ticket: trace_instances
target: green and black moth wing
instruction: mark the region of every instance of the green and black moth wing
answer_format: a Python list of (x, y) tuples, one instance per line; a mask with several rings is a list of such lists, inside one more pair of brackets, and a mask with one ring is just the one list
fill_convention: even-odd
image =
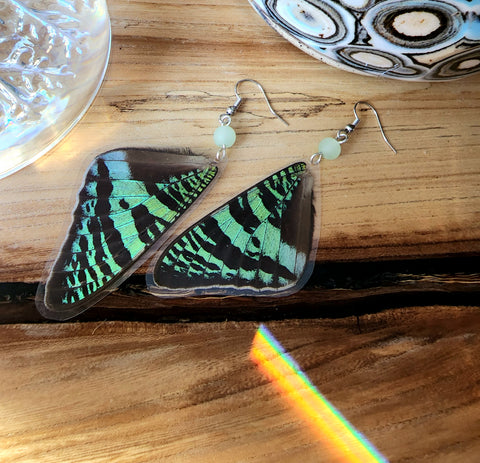
[(249, 295), (284, 295), (295, 292), (302, 287), (311, 275), (316, 248), (312, 248), (314, 224), (313, 193), (313, 177), (307, 172), (306, 163), (299, 162), (280, 170), (242, 193), (199, 221), (165, 248), (148, 277), (149, 290), (160, 296), (171, 297), (182, 295), (208, 294)]
[(37, 291), (37, 309), (48, 318), (62, 320), (70, 318), (80, 313), (95, 303), (116, 287), (141, 264), (150, 253), (163, 241), (165, 233), (196, 200), (216, 176), (217, 168), (205, 158), (188, 152), (160, 151), (145, 149), (119, 149), (97, 156), (87, 171), (82, 188), (79, 192), (70, 228), (59, 253), (47, 277)]

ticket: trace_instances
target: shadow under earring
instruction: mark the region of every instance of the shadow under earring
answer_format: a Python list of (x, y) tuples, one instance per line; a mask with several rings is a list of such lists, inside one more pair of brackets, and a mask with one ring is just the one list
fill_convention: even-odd
[[(219, 148), (214, 160), (193, 153), (188, 150), (161, 150), (134, 148), (113, 150), (97, 156), (87, 170), (82, 186), (78, 193), (76, 205), (69, 230), (52, 265), (48, 266), (37, 291), (36, 304), (38, 311), (47, 318), (65, 320), (81, 313), (115, 289), (164, 243), (172, 227), (204, 194), (218, 175), (220, 165), (226, 162), (226, 148), (232, 146), (235, 140), (235, 133), (230, 126), (231, 117), (237, 110), (242, 100), (238, 93), (238, 85), (250, 78), (238, 82), (235, 88), (237, 102), (220, 116), (220, 126), (215, 133), (215, 141)], [(272, 109), (261, 85), (252, 80), (260, 88), (272, 113), (281, 119)]]
[[(238, 195), (199, 221), (166, 246), (147, 277), (147, 283), (151, 292), (161, 297), (174, 297), (192, 295), (227, 295), (284, 296), (298, 291), (309, 279), (315, 262), (317, 241), (314, 236), (319, 216), (314, 210), (313, 185), (314, 181), (306, 162), (297, 162), (282, 169)], [(310, 157), (310, 164), (317, 165), (322, 159), (336, 159), (341, 151), (341, 146), (360, 122), (357, 112), (358, 104), (367, 105), (375, 114), (384, 140), (395, 153), (396, 151), (385, 136), (378, 114), (373, 106), (365, 102), (357, 102), (354, 107), (355, 121), (338, 131), (335, 138), (324, 138), (319, 145), (319, 151)]]

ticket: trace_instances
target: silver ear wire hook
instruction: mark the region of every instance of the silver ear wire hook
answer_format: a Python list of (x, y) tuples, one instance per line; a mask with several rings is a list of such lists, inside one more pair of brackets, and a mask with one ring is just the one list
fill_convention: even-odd
[(351, 124), (349, 124), (343, 129), (338, 130), (336, 138), (340, 144), (345, 143), (348, 139), (350, 134), (355, 130), (357, 126), (360, 122), (360, 118), (357, 112), (357, 107), (360, 105), (364, 105), (371, 109), (375, 116), (382, 136), (385, 142), (396, 155), (397, 151), (390, 142), (386, 136), (377, 111), (371, 104), (365, 101), (359, 101), (355, 103), (353, 110), (355, 119)]
[(287, 121), (286, 121), (277, 113), (273, 109), (267, 96), (265, 91), (260, 83), (255, 80), (251, 79), (241, 79), (236, 83), (235, 88), (235, 95), (237, 99), (235, 103), (228, 107), (225, 114), (220, 116), (220, 121), (222, 124), (222, 116), (225, 121), (225, 116), (231, 116), (235, 114), (244, 99), (239, 95), (238, 87), (245, 82), (250, 82), (256, 85), (260, 90), (265, 100), (269, 110), (271, 113), (286, 125), (289, 125)]
[[(227, 108), (226, 112), (219, 116), (219, 122), (221, 127), (217, 128), (216, 133), (219, 129), (223, 131), (216, 141), (217, 146), (219, 146), (216, 156), (216, 161), (222, 161), (226, 159), (226, 148), (232, 146), (235, 141), (235, 132), (231, 127), (227, 127), (231, 124), (232, 117), (237, 111), (243, 100), (238, 91), (239, 85), (245, 82), (250, 82), (255, 84), (260, 90), (271, 113), (277, 118), (285, 124), (290, 125), (281, 116), (274, 111), (267, 96), (265, 91), (260, 83), (252, 79), (242, 79), (237, 82), (235, 86), (235, 93), (236, 99), (235, 103)], [(228, 132), (228, 145), (227, 143), (226, 132)], [(226, 142), (223, 143), (224, 137)]]
[(386, 136), (378, 114), (375, 108), (369, 103), (365, 101), (359, 101), (355, 103), (353, 110), (355, 119), (352, 123), (347, 125), (342, 129), (338, 130), (335, 138), (327, 137), (320, 142), (319, 147), (319, 151), (312, 155), (310, 158), (311, 163), (315, 165), (319, 164), (322, 158), (331, 159), (335, 159), (341, 154), (341, 147), (340, 145), (348, 141), (350, 135), (356, 128), (360, 122), (360, 118), (357, 112), (357, 106), (362, 105), (368, 106), (368, 108), (372, 110), (375, 116), (383, 138), (385, 142), (396, 155), (397, 152)]

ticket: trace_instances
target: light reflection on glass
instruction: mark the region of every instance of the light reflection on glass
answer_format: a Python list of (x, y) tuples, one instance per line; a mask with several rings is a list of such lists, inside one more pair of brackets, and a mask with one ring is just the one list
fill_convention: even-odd
[(0, 7), (0, 179), (26, 166), (40, 157), (60, 141), (81, 118), (92, 102), (100, 87), (107, 66), (110, 48), (110, 23), (105, 0), (80, 0), (66, 2), (62, 0), (43, 1), (37, 0), (2, 0)]

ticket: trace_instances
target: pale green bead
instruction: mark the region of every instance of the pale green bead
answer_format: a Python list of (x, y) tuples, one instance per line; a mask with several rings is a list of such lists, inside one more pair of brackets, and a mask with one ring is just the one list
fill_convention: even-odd
[(214, 133), (214, 140), (215, 144), (219, 147), (231, 147), (235, 142), (236, 138), (236, 134), (233, 128), (229, 126), (219, 126)]
[(332, 160), (337, 159), (341, 152), (341, 146), (339, 142), (334, 138), (330, 137), (327, 137), (321, 140), (319, 144), (318, 151), (322, 156), (323, 159)]

